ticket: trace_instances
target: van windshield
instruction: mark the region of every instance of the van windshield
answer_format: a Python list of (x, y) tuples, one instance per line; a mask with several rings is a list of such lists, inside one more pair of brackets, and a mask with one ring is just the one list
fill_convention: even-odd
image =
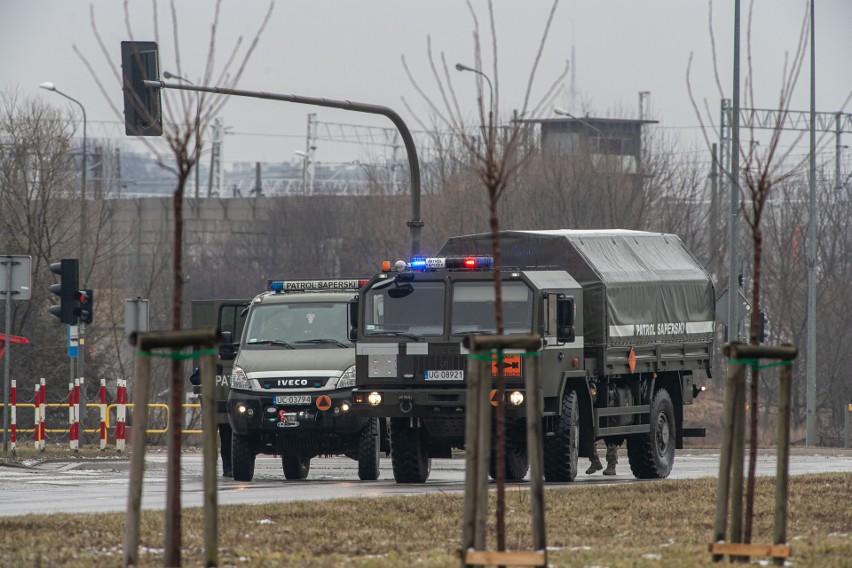
[(262, 304), (252, 307), (244, 336), (246, 345), (265, 345), (286, 347), (302, 347), (325, 343), (334, 346), (353, 347), (347, 336), (347, 316), (348, 304), (344, 302), (330, 303), (315, 303)]

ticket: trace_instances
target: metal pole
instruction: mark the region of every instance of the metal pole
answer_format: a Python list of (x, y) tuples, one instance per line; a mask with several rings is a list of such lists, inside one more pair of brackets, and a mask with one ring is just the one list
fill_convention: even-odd
[(815, 73), (814, 0), (810, 1), (811, 66), (810, 89), (810, 145), (809, 168), (809, 196), (808, 203), (809, 219), (808, 223), (807, 278), (807, 310), (806, 409), (806, 445), (813, 446), (816, 441), (816, 293), (815, 259), (816, 255), (816, 212), (815, 195), (816, 147), (815, 124)]
[(739, 98), (740, 76), (740, 0), (735, 0), (733, 82), (731, 128), (732, 142), (730, 178), (731, 182), (730, 205), (729, 267), (728, 290), (728, 317), (727, 340), (729, 344), (738, 341), (739, 325), (738, 317), (739, 313), (737, 300), (738, 284), (737, 272), (738, 268), (738, 235), (739, 193), (739, 155), (740, 151), (739, 122), (740, 103)]
[(844, 425), (844, 448), (849, 448), (850, 426), (850, 414), (852, 414), (852, 403), (847, 405), (845, 414)]
[(737, 371), (735, 377), (734, 400), (734, 413), (732, 447), (731, 502), (730, 508), (731, 518), (729, 543), (743, 543), (743, 509), (744, 479), (745, 427), (745, 384), (746, 380), (745, 373), (746, 368), (742, 365), (737, 365)]
[(12, 277), (13, 259), (8, 255), (2, 264), (6, 265), (7, 277), (5, 296), (5, 325), (4, 329), (6, 334), (4, 364), (3, 403), (4, 401), (3, 418), (3, 450), (4, 454), (8, 454), (8, 443), (9, 421), (10, 417), (9, 404), (10, 369), (11, 349), (12, 345), (11, 336), (11, 313)]
[(412, 257), (420, 253), (421, 230), (424, 224), (420, 217), (420, 169), (416, 149), (413, 138), (409, 129), (398, 113), (387, 107), (344, 100), (338, 100), (290, 95), (205, 86), (194, 86), (146, 80), (142, 83), (149, 88), (161, 88), (208, 92), (220, 94), (289, 102), (334, 108), (364, 113), (377, 114), (387, 117), (397, 128), (403, 140), (407, 153), (409, 163), (412, 200), (411, 218), (407, 223), (410, 229)]

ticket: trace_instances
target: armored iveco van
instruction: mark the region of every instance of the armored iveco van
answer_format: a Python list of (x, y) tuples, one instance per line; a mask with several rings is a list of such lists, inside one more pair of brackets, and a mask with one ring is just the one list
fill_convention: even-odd
[(355, 382), (355, 348), (349, 337), (349, 305), (363, 280), (344, 280), (271, 281), (268, 291), (256, 296), (247, 308), (246, 319), (231, 373), (231, 387), (227, 405), (229, 420), (233, 430), (232, 445), (233, 476), (236, 481), (249, 481), (253, 478), (256, 456), (261, 453), (280, 455), (285, 479), (306, 479), (313, 456), (329, 454), (343, 454), (358, 461), (359, 479), (374, 480), (379, 476), (380, 437), (377, 417), (355, 417), (351, 412), (351, 395)]
[[(698, 385), (709, 375), (714, 332), (714, 289), (709, 275), (676, 235), (620, 230), (594, 231), (501, 231), (502, 268), (500, 273), (505, 334), (539, 334), (543, 417), (544, 474), (547, 481), (574, 481), (580, 456), (591, 457), (596, 439), (626, 444), (632, 473), (639, 478), (665, 478), (686, 435), (703, 435), (703, 429), (684, 428), (684, 410), (701, 390)], [(388, 264), (359, 293), (354, 411), (359, 416), (388, 419), (393, 470), (396, 482), (423, 483), (429, 477), (431, 457), (450, 457), (452, 448), (464, 448), (466, 387), (468, 360), (463, 338), (470, 334), (496, 333), (494, 279), (491, 234), (451, 237), (435, 257)], [(528, 469), (525, 426), (525, 378), (528, 367), (524, 357), (510, 353), (503, 363), (506, 388), (506, 479), (523, 479)], [(492, 452), (491, 474), (497, 472)]]

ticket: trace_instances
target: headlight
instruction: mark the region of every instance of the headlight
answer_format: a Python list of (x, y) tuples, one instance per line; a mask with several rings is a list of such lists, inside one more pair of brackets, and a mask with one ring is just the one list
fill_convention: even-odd
[(356, 379), (355, 365), (352, 365), (343, 372), (337, 381), (336, 388), (354, 388)]
[(378, 406), (382, 401), (382, 395), (377, 392), (371, 392), (367, 398), (368, 403), (373, 406)]
[(232, 369), (231, 376), (231, 387), (237, 389), (248, 390), (252, 390), (252, 381), (247, 376), (241, 367), (235, 365)]
[(509, 396), (509, 402), (515, 406), (519, 406), (523, 404), (524, 398), (524, 394), (519, 391), (513, 391)]

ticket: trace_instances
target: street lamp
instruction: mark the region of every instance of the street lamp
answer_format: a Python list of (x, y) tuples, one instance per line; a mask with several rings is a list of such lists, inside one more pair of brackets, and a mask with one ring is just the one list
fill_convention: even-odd
[[(54, 83), (50, 82), (44, 82), (39, 85), (40, 88), (54, 92), (74, 102), (81, 108), (83, 117), (83, 143), (82, 166), (81, 201), (85, 202), (86, 196), (87, 155), (87, 121), (85, 107), (77, 100), (61, 91), (56, 88)], [(84, 219), (81, 219), (81, 227), (85, 227)]]
[[(196, 117), (195, 121), (196, 133), (195, 155), (196, 159), (195, 168), (195, 198), (198, 199), (200, 190), (200, 146), (201, 142), (200, 137), (200, 96), (198, 92), (196, 92)], [(165, 79), (173, 79), (184, 82), (190, 85), (194, 85), (193, 82), (183, 77), (173, 74), (166, 70), (162, 72)]]
[(572, 119), (577, 121), (589, 128), (597, 132), (600, 137), (605, 137), (604, 133), (599, 129), (588, 122), (580, 118), (573, 115), (566, 110), (560, 107), (553, 107), (553, 113), (557, 115), (565, 116)]
[(489, 137), (493, 138), (493, 86), (488, 76), (483, 72), (477, 69), (464, 65), (460, 63), (456, 63), (455, 67), (457, 71), (470, 71), (484, 78), (488, 85), (490, 98), (489, 97), (488, 131)]
[[(83, 143), (82, 166), (81, 193), (80, 232), (80, 262), (83, 276), (82, 287), (86, 288), (86, 261), (85, 257), (86, 235), (86, 190), (87, 168), (87, 118), (84, 106), (77, 100), (56, 88), (53, 82), (42, 82), (39, 87), (46, 90), (54, 92), (76, 103), (81, 109), (83, 117)], [(78, 337), (80, 346), (78, 358), (78, 373), (80, 377), (82, 396), (82, 400), (88, 400), (83, 386), (85, 363), (85, 324), (79, 326)], [(77, 413), (80, 418), (80, 424), (84, 423), (87, 408), (85, 403), (78, 403)], [(74, 374), (72, 367), (71, 377), (73, 380)]]

